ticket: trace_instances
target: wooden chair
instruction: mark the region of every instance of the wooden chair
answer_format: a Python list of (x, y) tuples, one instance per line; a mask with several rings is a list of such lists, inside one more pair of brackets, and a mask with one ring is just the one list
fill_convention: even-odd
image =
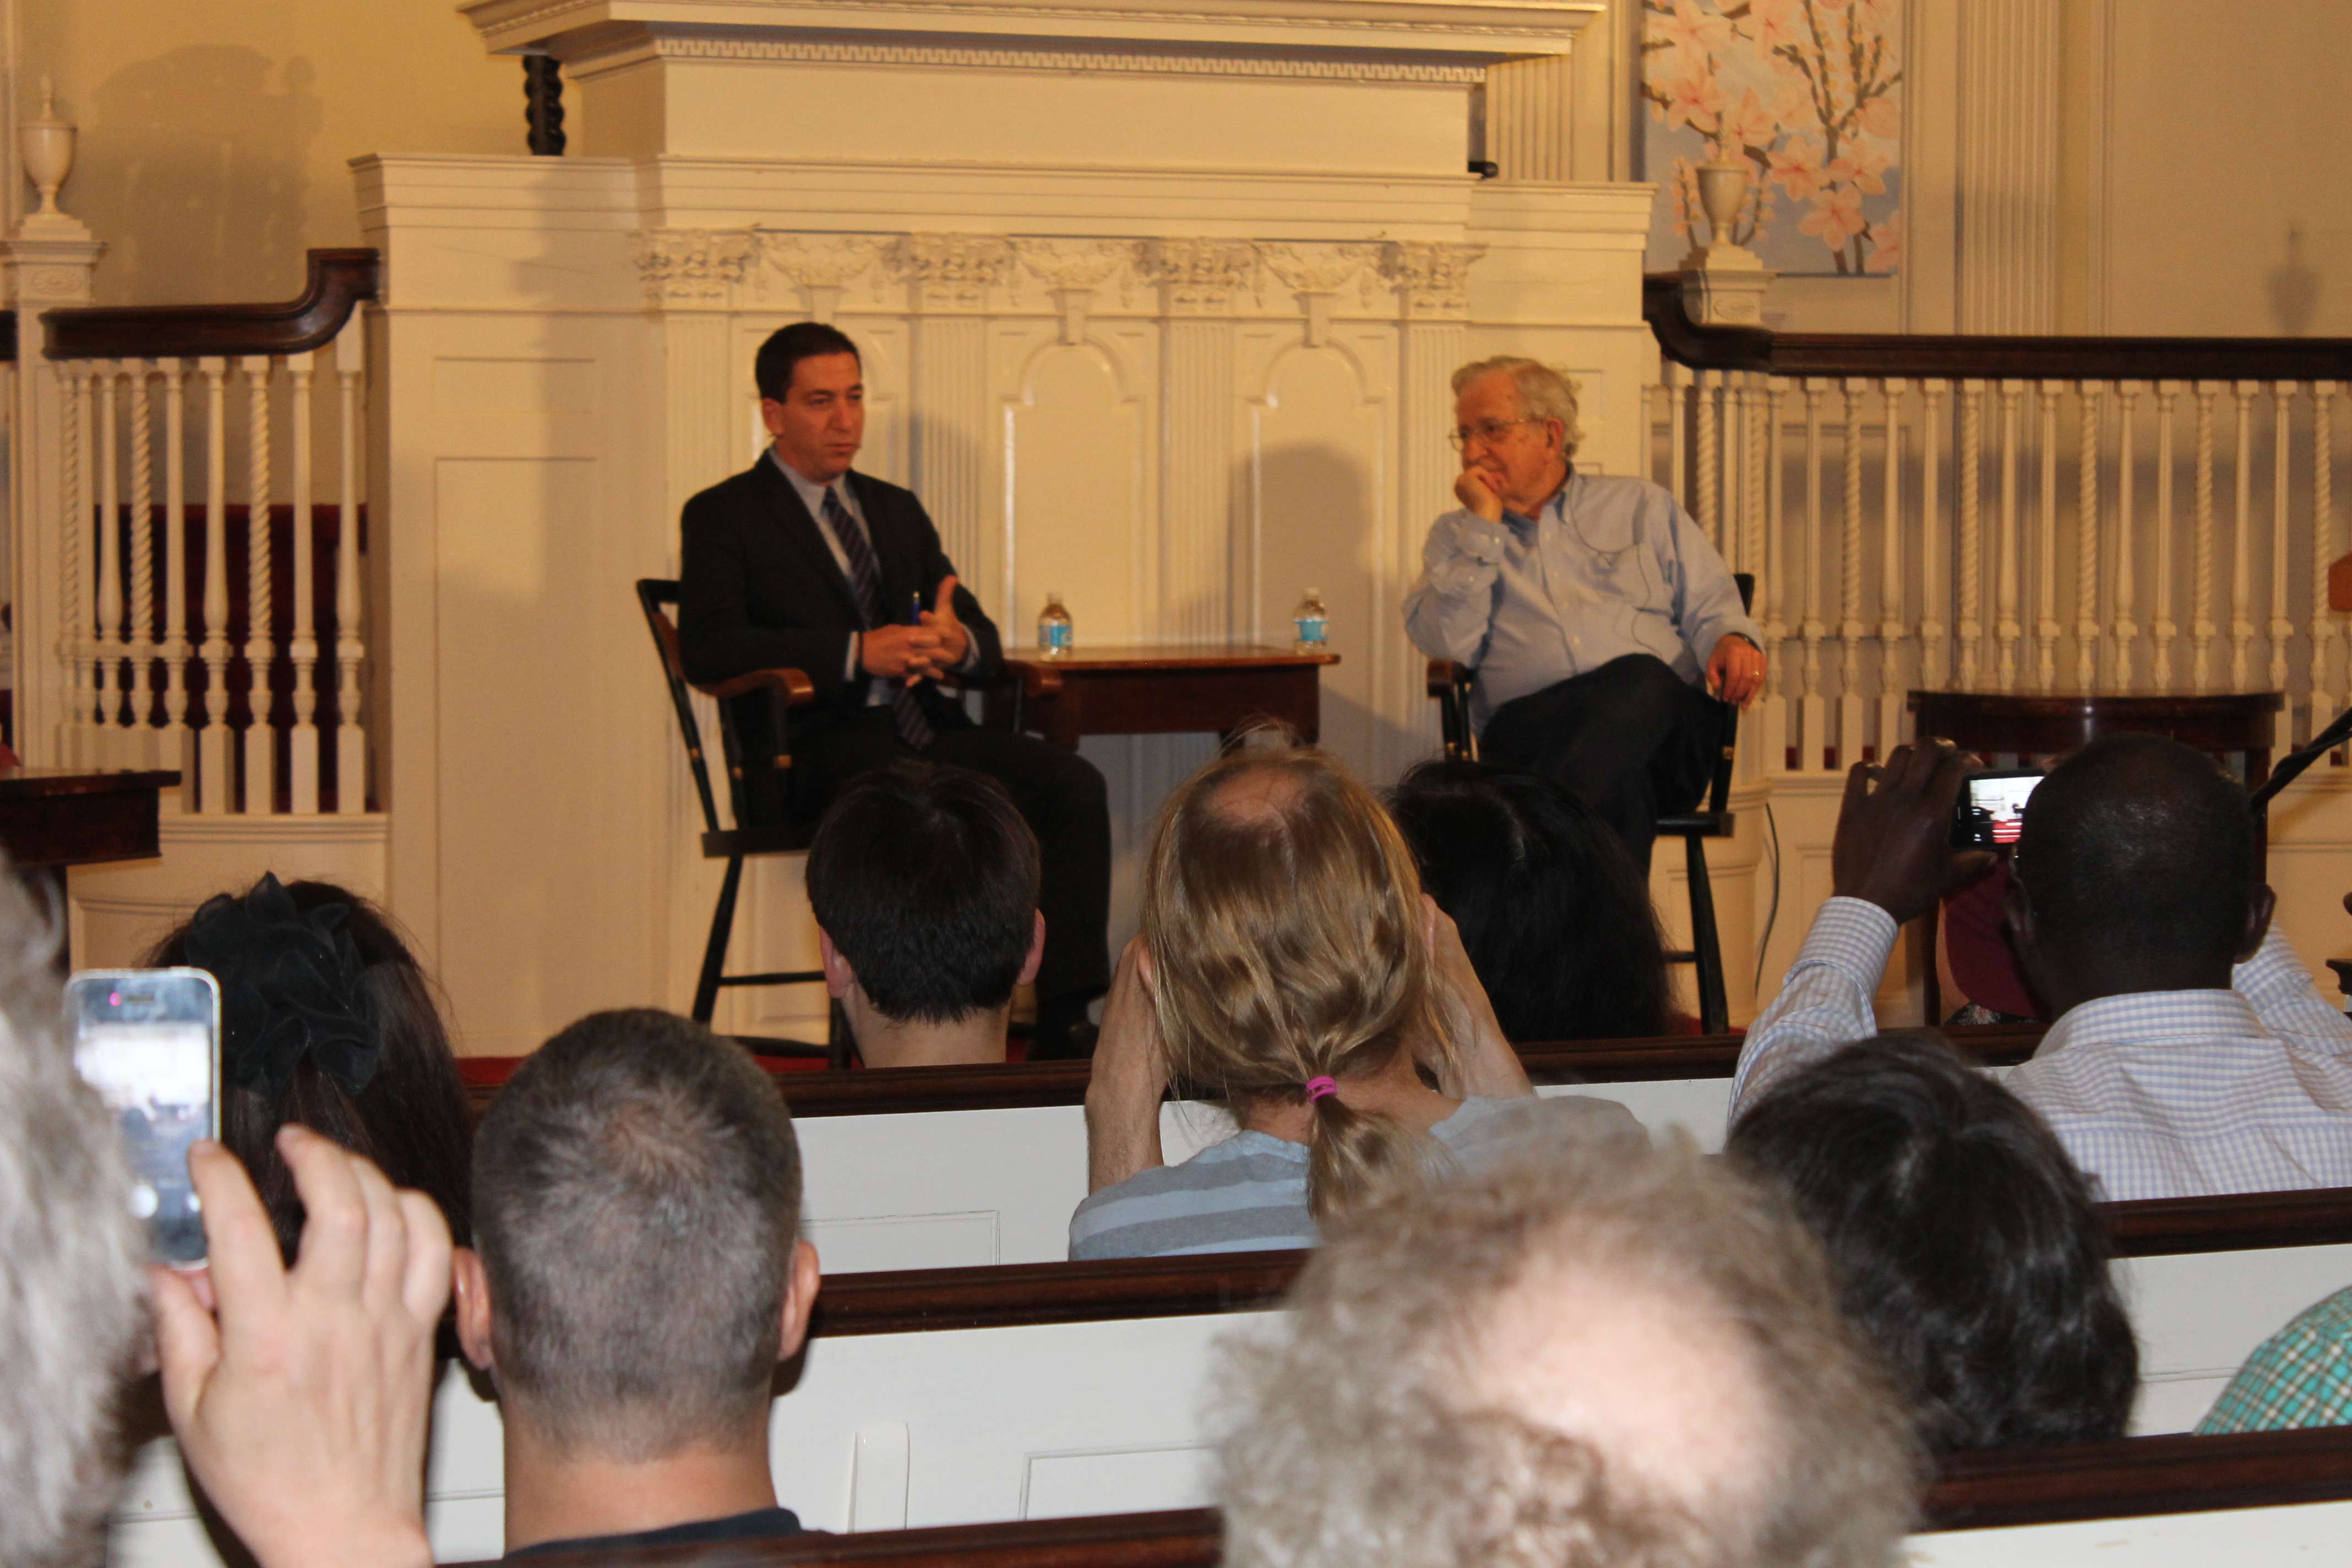
[[(690, 689), (719, 701), (720, 728), (733, 826), (721, 826), (698, 724), (691, 703), (673, 616), (680, 588), (675, 580), (646, 578), (636, 581), (638, 599), (660, 659), (703, 816), (702, 856), (727, 861), (691, 1007), (691, 1017), (707, 1026), (713, 1018), (719, 991), (724, 987), (823, 984), (823, 970), (727, 974), (724, 968), (746, 858), (803, 852), (814, 837), (814, 821), (745, 827), (745, 767), (727, 700), (763, 691), (774, 707), (770, 733), (785, 736), (785, 710), (814, 701), (814, 687), (803, 671), (788, 668), (761, 670)], [(742, 1043), (761, 1055), (824, 1056), (836, 1068), (848, 1066), (849, 1038), (836, 1004), (829, 1009), (828, 1042), (822, 1047), (797, 1041), (748, 1038)], [(786, 752), (773, 758), (778, 771), (788, 774), (792, 757)]]
[[(1736, 824), (1727, 801), (1734, 767), (1739, 709), (1717, 702), (1722, 746), (1702, 805), (1690, 812), (1660, 816), (1655, 826), (1659, 837), (1679, 837), (1685, 845), (1693, 947), (1666, 953), (1667, 962), (1695, 964), (1702, 1031), (1715, 1034), (1729, 1027), (1724, 964), (1704, 840), (1730, 837)], [(1477, 671), (1472, 665), (1431, 658), (1426, 672), (1427, 694), (1439, 701), (1444, 754), (1451, 759), (1476, 761), (1479, 757), (1477, 737), (1471, 717), (1471, 693)], [(1734, 574), (1744, 608), (1752, 607), (1755, 580), (1751, 573)]]

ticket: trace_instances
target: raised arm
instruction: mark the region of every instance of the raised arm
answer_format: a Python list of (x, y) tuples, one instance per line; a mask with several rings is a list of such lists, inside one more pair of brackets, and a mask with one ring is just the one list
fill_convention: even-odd
[(1423, 547), (1423, 571), (1407, 595), (1404, 605), (1407, 635), (1427, 656), (1474, 665), (1481, 661), (1494, 610), (1495, 589), (1508, 537), (1507, 526), (1463, 508), (1440, 517), (1432, 526)]
[(1167, 1070), (1160, 1043), (1141, 937), (1136, 937), (1122, 951), (1106, 1003), (1085, 1101), (1090, 1194), (1165, 1163), (1160, 1134), (1160, 1108), (1167, 1086)]

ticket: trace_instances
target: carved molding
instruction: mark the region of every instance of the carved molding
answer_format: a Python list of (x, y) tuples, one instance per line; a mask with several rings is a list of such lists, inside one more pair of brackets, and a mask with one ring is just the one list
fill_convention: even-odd
[(901, 236), (887, 255), (889, 268), (915, 289), (919, 307), (975, 310), (986, 305), (988, 289), (1004, 285), (1013, 275), (1015, 259), (1013, 245), (1007, 237), (951, 233), (919, 233)]
[(1022, 239), (1012, 242), (1023, 266), (1047, 285), (1063, 317), (1062, 342), (1074, 344), (1085, 339), (1087, 317), (1096, 291), (1116, 273), (1139, 261), (1139, 247), (1133, 241), (1063, 241), (1048, 239)]
[(1140, 269), (1146, 279), (1160, 286), (1164, 309), (1171, 314), (1223, 313), (1232, 308), (1234, 294), (1255, 278), (1259, 263), (1258, 247), (1251, 242), (1202, 239), (1157, 239), (1144, 242)]
[(1455, 315), (1466, 311), (1466, 284), (1469, 267), (1486, 253), (1486, 246), (1446, 242), (1393, 241), (1385, 243), (1381, 270), (1397, 287), (1406, 314), (1412, 316)]
[(1129, 73), (1432, 85), (1474, 85), (1485, 79), (1486, 65), (1432, 59), (1386, 60), (1358, 57), (1162, 53), (1153, 50), (1066, 49), (842, 42), (797, 38), (661, 37), (620, 54), (601, 57), (576, 70), (583, 77), (651, 58), (729, 61), (767, 61), (970, 70)]
[(1265, 268), (1298, 295), (1307, 318), (1307, 344), (1318, 347), (1325, 342), (1336, 295), (1349, 284), (1363, 277), (1369, 265), (1376, 265), (1381, 256), (1379, 246), (1359, 243), (1321, 244), (1260, 243), (1255, 248)]
[(761, 251), (760, 238), (751, 229), (652, 229), (635, 236), (635, 260), (650, 303), (726, 302), (733, 284), (740, 283)]
[(762, 230), (759, 236), (767, 263), (801, 289), (804, 308), (816, 321), (832, 321), (845, 285), (872, 270), (893, 242), (889, 237), (852, 235), (805, 236)]

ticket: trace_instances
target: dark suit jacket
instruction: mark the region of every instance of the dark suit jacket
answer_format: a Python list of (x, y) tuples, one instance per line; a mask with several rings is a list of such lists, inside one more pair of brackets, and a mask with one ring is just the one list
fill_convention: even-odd
[[(814, 682), (818, 700), (787, 715), (787, 741), (795, 754), (823, 745), (824, 735), (866, 706), (866, 680), (845, 676), (849, 635), (864, 625), (852, 587), (795, 489), (764, 453), (752, 468), (694, 496), (684, 507), (679, 619), (680, 649), (688, 680), (702, 685), (762, 668), (797, 668)], [(912, 491), (855, 471), (848, 475), (882, 573), (886, 604), (902, 619), (917, 595), (930, 608), (941, 580), (955, 573), (931, 521)], [(747, 821), (774, 821), (786, 804), (766, 764), (775, 749), (765, 699), (736, 699), (730, 715), (746, 767)], [(977, 663), (962, 679), (992, 681), (1003, 668), (1000, 634), (961, 581), (954, 596), (957, 613), (977, 650)], [(959, 700), (927, 682), (916, 689), (935, 729), (967, 727), (971, 722)]]

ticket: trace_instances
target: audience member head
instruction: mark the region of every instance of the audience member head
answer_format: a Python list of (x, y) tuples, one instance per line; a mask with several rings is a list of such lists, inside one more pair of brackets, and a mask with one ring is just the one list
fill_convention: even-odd
[(1538, 441), (1548, 441), (1561, 459), (1572, 458), (1582, 439), (1576, 385), (1559, 371), (1537, 360), (1515, 355), (1497, 355), (1460, 366), (1454, 374), (1450, 384), (1458, 400), (1482, 384), (1489, 384), (1497, 395), (1512, 400), (1515, 410), (1497, 406), (1494, 412), (1500, 417), (1531, 421), (1531, 434)]
[(7, 1282), (0, 1300), (0, 1561), (15, 1568), (98, 1560), (98, 1528), (120, 1472), (111, 1439), (118, 1390), (143, 1322), (145, 1236), (129, 1207), (130, 1179), (114, 1120), (77, 1075), (60, 1011), (53, 931), (16, 879), (0, 874), (0, 1268)]
[(507, 1424), (527, 1429), (539, 1451), (625, 1465), (646, 1463), (692, 1449), (729, 1453), (764, 1444), (772, 1381), (779, 1360), (797, 1352), (817, 1285), (814, 1251), (798, 1239), (802, 1172), (792, 1120), (775, 1086), (741, 1049), (683, 1017), (639, 1008), (593, 1014), (558, 1034), (521, 1066), (482, 1118), (474, 1158), (477, 1249), (457, 1258), (458, 1329), (469, 1359), (495, 1373)]
[(886, 1066), (915, 1061), (1003, 1059), (1004, 1023), (1015, 986), (1033, 979), (1043, 951), (1044, 921), (1037, 909), (1041, 866), (1036, 840), (1000, 783), (976, 773), (907, 760), (865, 774), (842, 790), (825, 814), (810, 851), (805, 885), (819, 926), (828, 987), (844, 1003), (868, 1065)]
[(2095, 742), (2066, 759), (2037, 787), (2028, 803), (2015, 855), (2010, 921), (2026, 977), (2055, 1017), (2073, 1005), (2105, 995), (2143, 991), (2228, 987), (2232, 963), (2252, 955), (2267, 928), (2273, 900), (2258, 878), (2254, 820), (2244, 787), (2211, 758), (2167, 737), (2124, 733)]
[(1507, 1037), (1515, 1042), (1656, 1036), (1667, 1027), (1668, 979), (1664, 951), (1647, 886), (1615, 832), (1571, 793), (1548, 779), (1475, 762), (1427, 763), (1409, 772), (1392, 796), (1394, 817), (1413, 852), (1423, 887), (1454, 921)]
[(2101, 1440), (2122, 1436), (2137, 1391), (2137, 1344), (2109, 1273), (2109, 1246), (2088, 1186), (2050, 1130), (2009, 1090), (1961, 1060), (1937, 1035), (1896, 1033), (1851, 1046), (1788, 1077), (1743, 1116), (1729, 1137), (1730, 1155), (1750, 1172), (1782, 1184), (1830, 1253), (1847, 1314), (1880, 1347), (1911, 1399), (1925, 1442), (1935, 1451)]
[(1392, 1069), (1399, 1052), (1440, 1039), (1420, 882), (1401, 834), (1376, 797), (1330, 755), (1307, 747), (1248, 746), (1213, 762), (1178, 787), (1163, 808), (1144, 872), (1140, 922), (1160, 1038), (1173, 1079), (1223, 1102), (1309, 1100), (1312, 1108), (1307, 1195), (1318, 1218), (1351, 1200), (1381, 1171), (1406, 1168), (1412, 1145), (1392, 1119), (1349, 1108), (1338, 1092), (1307, 1097), (1308, 1080), (1364, 1079)]
[(1775, 1194), (1701, 1156), (1685, 1138), (1654, 1147), (1645, 1136), (1548, 1104), (1527, 1110), (1517, 1136), (1473, 1176), (1401, 1192), (1361, 1206), (1309, 1263), (1275, 1339), (1244, 1339), (1227, 1349), (1223, 1385), (1234, 1425), (1221, 1453), (1226, 1562), (1234, 1568), (1575, 1568), (1668, 1563), (1697, 1568), (1856, 1568), (1890, 1563), (1912, 1514), (1919, 1468), (1898, 1403), (1874, 1360), (1839, 1315), (1821, 1248)]
[(304, 1212), (274, 1138), (279, 1125), (298, 1121), (370, 1160), (396, 1185), (421, 1191), (436, 1202), (458, 1243), (468, 1236), (469, 1114), (433, 986), (387, 917), (362, 898), (330, 882), (305, 880), (284, 886), (267, 873), (246, 895), (215, 895), (159, 944), (145, 961), (150, 966), (194, 966), (212, 973), (221, 990), (222, 1142), (245, 1163), (269, 1211), (284, 1256), (293, 1258)]

